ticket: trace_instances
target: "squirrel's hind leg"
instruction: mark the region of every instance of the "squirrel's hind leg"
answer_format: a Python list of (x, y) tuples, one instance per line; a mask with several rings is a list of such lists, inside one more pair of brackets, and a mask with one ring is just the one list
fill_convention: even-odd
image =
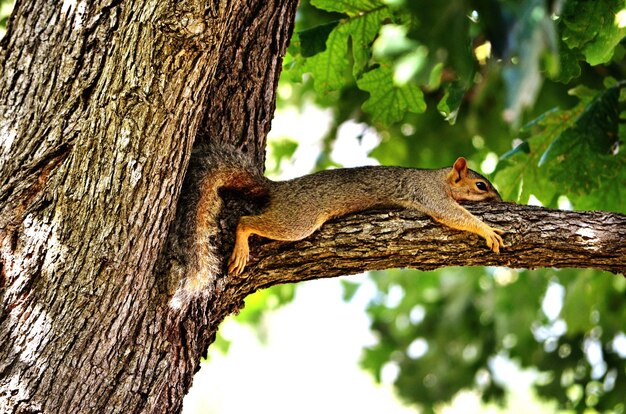
[(235, 245), (228, 264), (228, 270), (229, 274), (237, 275), (242, 272), (248, 260), (249, 254), (248, 236), (252, 233), (242, 226), (240, 221), (237, 227), (236, 234)]
[(324, 223), (325, 217), (315, 217), (307, 216), (301, 217), (293, 222), (287, 223), (284, 217), (280, 219), (276, 219), (270, 214), (263, 214), (256, 216), (242, 216), (237, 226), (235, 238), (235, 245), (229, 261), (229, 273), (235, 275), (241, 274), (248, 260), (249, 254), (249, 248), (248, 239), (251, 234), (255, 234), (264, 237), (275, 240), (288, 241), (293, 241), (300, 240), (310, 235)]

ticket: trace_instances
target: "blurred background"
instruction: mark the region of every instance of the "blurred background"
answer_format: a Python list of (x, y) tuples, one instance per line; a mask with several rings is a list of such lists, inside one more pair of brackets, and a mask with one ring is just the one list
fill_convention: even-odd
[[(273, 179), (285, 179), (327, 168), (373, 164), (434, 168), (448, 166), (461, 154), (470, 160), (470, 167), (490, 177), (507, 201), (565, 209), (594, 209), (626, 213), (626, 158), (624, 154), (626, 1), (498, 1), (494, 0), (430, 2), (394, 0), (303, 0), (278, 91), (277, 111), (268, 143), (266, 172)], [(285, 412), (437, 413), (583, 412), (623, 413), (626, 406), (626, 281), (622, 276), (585, 269), (564, 269), (448, 268), (433, 272), (394, 270), (273, 288), (250, 296), (242, 313), (224, 323), (219, 341), (210, 348), (208, 361), (198, 374), (185, 406), (187, 413)]]
[[(468, 158), (471, 167), (489, 177), (507, 201), (565, 209), (592, 209), (626, 213), (625, 78), (626, 1), (622, 0), (491, 0), (428, 2), (409, 0), (302, 0), (279, 87), (276, 115), (268, 142), (266, 174), (275, 179), (285, 179), (322, 169), (370, 164), (433, 168), (450, 166), (459, 155)], [(185, 403), (185, 413), (300, 412), (423, 413), (502, 413), (507, 412), (624, 413), (626, 396), (626, 281), (622, 276), (585, 269), (563, 269), (449, 268), (431, 272), (397, 270), (273, 287), (250, 296), (242, 313), (225, 321)], [(0, 37), (11, 10), (11, 1), (0, 0)]]

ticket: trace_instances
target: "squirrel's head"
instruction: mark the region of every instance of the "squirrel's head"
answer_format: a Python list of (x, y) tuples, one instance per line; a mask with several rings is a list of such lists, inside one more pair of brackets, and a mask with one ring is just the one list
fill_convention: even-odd
[(500, 195), (490, 182), (486, 178), (467, 167), (467, 162), (465, 158), (459, 157), (455, 162), (447, 177), (448, 188), (452, 197), (457, 201), (482, 201), (487, 200), (498, 201), (502, 201)]

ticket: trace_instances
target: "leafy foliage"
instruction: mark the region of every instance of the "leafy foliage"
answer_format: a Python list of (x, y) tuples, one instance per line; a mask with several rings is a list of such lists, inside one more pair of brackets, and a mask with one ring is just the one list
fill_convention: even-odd
[(617, 0), (607, 0), (590, 2), (578, 0), (571, 0), (565, 3), (561, 21), (562, 39), (569, 49), (577, 50), (584, 56), (584, 60), (591, 65), (597, 65), (610, 62), (614, 54), (615, 48), (622, 40), (626, 34), (626, 25), (620, 26), (616, 20), (618, 12), (625, 7), (623, 1)]
[[(518, 2), (490, 0), (434, 2), (425, 7), (419, 1), (303, 1), (294, 38), (285, 61), (285, 77), (295, 89), (288, 102), (299, 106), (310, 99), (334, 112), (334, 124), (323, 144), (329, 153), (340, 125), (349, 119), (375, 126), (382, 140), (370, 155), (384, 164), (429, 167), (448, 165), (460, 154), (469, 157), (472, 168), (486, 167), (505, 199), (522, 203), (539, 202), (546, 206), (626, 212), (625, 117), (625, 72), (626, 3), (622, 0), (568, 1), (525, 0)], [(389, 364), (400, 369), (394, 385), (406, 400), (420, 404), (427, 412), (462, 389), (473, 388), (487, 400), (499, 400), (508, 386), (499, 376), (493, 360), (502, 356), (538, 372), (535, 387), (541, 396), (555, 400), (563, 409), (623, 412), (626, 389), (626, 350), (614, 345), (625, 342), (626, 281), (615, 276), (587, 270), (549, 270), (461, 269), (430, 272), (400, 271), (376, 272), (370, 276), (380, 290), (368, 308), (379, 343), (365, 350), (362, 364), (378, 378)], [(345, 284), (347, 301), (360, 286)], [(334, 163), (327, 154), (319, 168)], [(498, 159), (497, 167), (486, 161)]]
[[(335, 20), (301, 32), (295, 37), (298, 47), (289, 49), (294, 54), (292, 64), (286, 66), (291, 73), (287, 75), (296, 78), (307, 72), (313, 73), (314, 89), (321, 97), (355, 85), (362, 90), (370, 93), (370, 98), (363, 104), (363, 109), (385, 125), (399, 121), (405, 112), (423, 113), (425, 106), (422, 93), (415, 82), (400, 84), (394, 81), (394, 72), (385, 59), (373, 60), (370, 47), (386, 21), (400, 21), (402, 16), (395, 15), (383, 2), (374, 0), (336, 2), (323, 0), (314, 0), (310, 4), (325, 11), (346, 14), (339, 20)], [(320, 47), (324, 41), (324, 48)], [(319, 51), (312, 55), (312, 51)]]
[(406, 111), (418, 113), (425, 111), (425, 104), (421, 90), (414, 85), (405, 85), (401, 87), (394, 85), (392, 73), (389, 68), (379, 67), (366, 73), (357, 83), (359, 88), (370, 93), (370, 98), (363, 105), (363, 110), (370, 112), (372, 115), (372, 120), (390, 124), (400, 120)]
[[(592, 208), (602, 200), (605, 209), (626, 212), (626, 207), (623, 203), (623, 186), (615, 186), (615, 181), (625, 182), (626, 155), (622, 152), (614, 153), (619, 146), (619, 94), (625, 84), (621, 83), (600, 92), (582, 88), (574, 92), (579, 95), (581, 102), (570, 110), (556, 110), (548, 112), (528, 125), (523, 132), (533, 133), (528, 139), (520, 143), (518, 147), (503, 156), (504, 162), (497, 178), (502, 187), (508, 190), (507, 196), (526, 203), (532, 194), (546, 205), (555, 206), (558, 193), (553, 183), (558, 183), (569, 199), (582, 208)], [(515, 163), (506, 163), (511, 159), (516, 159)]]
[[(468, 378), (474, 378), (479, 371), (485, 371), (485, 376), (478, 385), (486, 397), (501, 397), (502, 391), (485, 369), (494, 355), (514, 347), (531, 351), (538, 347), (530, 329), (518, 331), (513, 336), (511, 332), (517, 326), (530, 327), (537, 318), (541, 298), (531, 293), (545, 290), (548, 280), (540, 274), (529, 272), (522, 277), (515, 271), (499, 271), (494, 279), (494, 270), (456, 268), (441, 272), (394, 271), (378, 275), (384, 282), (380, 284), (381, 294), (370, 306), (369, 311), (377, 316), (372, 328), (381, 335), (381, 342), (364, 353), (364, 366), (380, 374), (385, 364), (397, 364), (400, 369), (396, 384), (402, 396), (412, 400), (417, 393), (422, 404), (430, 406), (449, 397), (469, 385)], [(389, 305), (389, 298), (396, 289), (404, 293), (401, 300)]]

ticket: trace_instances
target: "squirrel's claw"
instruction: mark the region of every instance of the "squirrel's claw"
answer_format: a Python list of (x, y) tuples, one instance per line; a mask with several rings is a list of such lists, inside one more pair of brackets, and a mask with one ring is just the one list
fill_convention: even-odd
[(507, 232), (507, 231), (497, 228), (495, 228), (491, 227), (491, 231), (492, 230), (496, 233), (500, 235), (506, 234)]
[(500, 253), (500, 248), (504, 247), (504, 243), (502, 237), (499, 235), (506, 233), (503, 230), (489, 227), (484, 235), (487, 245), (490, 249), (496, 253)]

